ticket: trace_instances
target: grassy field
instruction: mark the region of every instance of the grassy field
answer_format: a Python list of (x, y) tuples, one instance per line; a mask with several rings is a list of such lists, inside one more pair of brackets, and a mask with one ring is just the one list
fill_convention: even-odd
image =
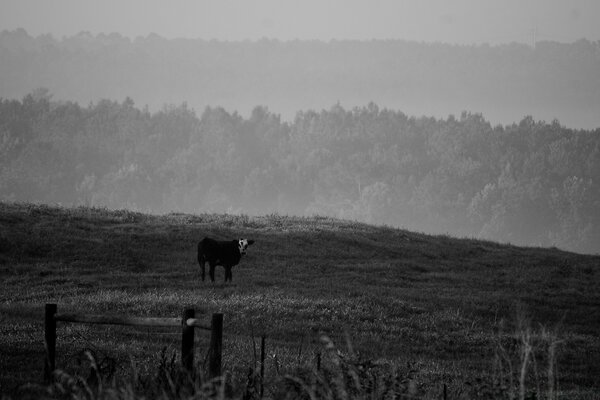
[[(554, 249), (526, 248), (469, 239), (429, 235), (326, 218), (297, 218), (272, 215), (262, 217), (174, 214), (159, 216), (91, 208), (66, 209), (46, 206), (0, 203), (0, 393), (19, 398), (26, 383), (40, 383), (43, 373), (43, 303), (56, 302), (60, 312), (110, 313), (137, 316), (178, 317), (189, 304), (202, 316), (218, 311), (225, 313), (224, 367), (229, 373), (232, 395), (240, 396), (246, 385), (249, 368), (256, 369), (257, 338), (266, 334), (265, 396), (281, 397), (283, 380), (301, 381), (315, 366), (320, 353), (324, 363), (341, 361), (373, 376), (413, 382), (410, 390), (425, 398), (441, 398), (443, 384), (454, 398), (480, 392), (503, 398), (519, 392), (518, 381), (524, 382), (528, 394), (553, 387), (560, 398), (596, 399), (600, 389), (600, 257), (579, 255)], [(100, 326), (59, 323), (56, 366), (72, 374), (86, 373), (84, 349), (92, 351), (105, 375), (120, 376), (134, 370), (141, 376), (153, 377), (155, 367), (177, 360), (181, 336), (179, 330)], [(256, 239), (247, 256), (233, 271), (233, 283), (223, 284), (223, 268), (217, 270), (217, 283), (201, 281), (194, 248), (204, 235), (220, 239), (244, 237)], [(204, 360), (208, 336), (197, 333), (197, 362)], [(321, 342), (325, 334), (338, 349), (334, 352)], [(547, 383), (549, 368), (556, 374), (556, 384)], [(521, 376), (524, 358), (529, 365)]]

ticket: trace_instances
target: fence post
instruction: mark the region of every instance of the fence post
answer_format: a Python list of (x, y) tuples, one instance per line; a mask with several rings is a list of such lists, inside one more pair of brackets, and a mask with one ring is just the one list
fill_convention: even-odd
[(223, 322), (223, 313), (216, 313), (212, 315), (211, 328), (211, 333), (209, 355), (209, 377), (212, 378), (221, 376), (222, 344)]
[(187, 320), (195, 317), (195, 310), (191, 308), (184, 309), (182, 320), (182, 341), (181, 360), (183, 368), (190, 373), (193, 371), (194, 359), (194, 354), (193, 350), (194, 346), (194, 326), (187, 326)]
[(45, 383), (51, 382), (55, 366), (56, 336), (56, 323), (55, 316), (57, 312), (57, 304), (45, 304), (45, 346), (46, 354), (44, 368), (44, 379)]

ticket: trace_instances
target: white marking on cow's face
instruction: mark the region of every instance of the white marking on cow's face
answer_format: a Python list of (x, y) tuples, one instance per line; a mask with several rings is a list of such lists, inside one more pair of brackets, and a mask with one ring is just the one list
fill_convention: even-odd
[(238, 241), (238, 245), (239, 251), (241, 255), (245, 255), (246, 253), (246, 251), (249, 245), (253, 243), (253, 241), (249, 241), (246, 239), (239, 239)]

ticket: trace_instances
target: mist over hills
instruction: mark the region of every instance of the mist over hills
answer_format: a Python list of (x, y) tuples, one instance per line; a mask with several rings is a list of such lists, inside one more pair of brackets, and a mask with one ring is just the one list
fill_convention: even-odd
[(575, 251), (597, 253), (600, 249), (600, 130), (572, 130), (555, 121), (548, 123), (527, 117), (512, 125), (494, 127), (480, 114), (464, 113), (444, 119), (407, 116), (404, 112), (381, 108), (374, 103), (348, 110), (337, 104), (327, 110), (299, 112), (291, 124), (265, 107), (255, 107), (248, 118), (220, 107), (208, 107), (199, 116), (185, 104), (168, 106), (156, 112), (138, 108), (130, 97), (120, 102), (105, 99), (85, 107), (73, 102), (55, 101), (47, 90), (39, 89), (19, 100), (0, 99), (0, 201), (28, 201), (67, 205), (84, 205), (165, 213), (173, 211), (196, 213), (210, 212), (243, 214), (323, 215), (401, 227), (411, 230), (490, 239), (522, 245), (556, 246)]
[(181, 39), (167, 40), (155, 35), (132, 40), (117, 34), (95, 36), (85, 33), (58, 40), (49, 35), (33, 37), (21, 30), (0, 32), (0, 201), (29, 201), (75, 205), (79, 204), (157, 212), (224, 212), (258, 214), (326, 215), (429, 232), (478, 237), (524, 245), (556, 246), (582, 252), (600, 252), (600, 70), (600, 43), (583, 40), (569, 44), (539, 42), (535, 48), (518, 44), (495, 46), (459, 46), (398, 41), (290, 41), (227, 42)]
[(221, 106), (248, 116), (255, 106), (264, 106), (291, 122), (298, 111), (327, 109), (337, 102), (348, 109), (371, 102), (412, 115), (445, 118), (451, 114), (458, 115), (463, 111), (482, 113), (493, 124), (511, 124), (529, 114), (537, 120), (551, 121), (556, 118), (568, 127), (592, 129), (600, 126), (600, 42), (583, 40), (572, 43), (539, 42), (533, 47), (521, 44), (462, 46), (436, 43), (432, 44), (393, 40), (353, 41), (287, 41), (266, 40), (241, 42), (208, 41), (200, 39), (164, 39), (156, 35), (131, 39), (115, 33), (94, 35), (87, 33), (57, 39), (49, 35), (33, 37), (20, 30), (0, 32), (0, 95), (5, 98), (20, 98), (40, 87), (48, 88), (55, 98), (86, 104), (104, 99), (122, 100), (128, 96), (155, 112), (164, 105), (185, 102), (198, 112), (209, 106)]

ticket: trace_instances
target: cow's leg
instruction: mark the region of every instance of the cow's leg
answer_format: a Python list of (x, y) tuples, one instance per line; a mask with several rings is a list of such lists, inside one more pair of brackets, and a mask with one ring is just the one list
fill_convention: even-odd
[(199, 260), (199, 262), (201, 269), (201, 273), (202, 281), (206, 280), (205, 279), (205, 260)]
[(209, 260), (209, 274), (212, 282), (216, 281), (215, 280), (215, 273), (216, 263), (210, 262)]
[(230, 281), (232, 281), (232, 266), (225, 266), (225, 282)]
[(202, 244), (202, 242), (199, 242), (197, 248), (197, 259), (202, 271), (202, 281), (206, 280), (205, 279), (205, 264), (206, 260), (204, 254)]

